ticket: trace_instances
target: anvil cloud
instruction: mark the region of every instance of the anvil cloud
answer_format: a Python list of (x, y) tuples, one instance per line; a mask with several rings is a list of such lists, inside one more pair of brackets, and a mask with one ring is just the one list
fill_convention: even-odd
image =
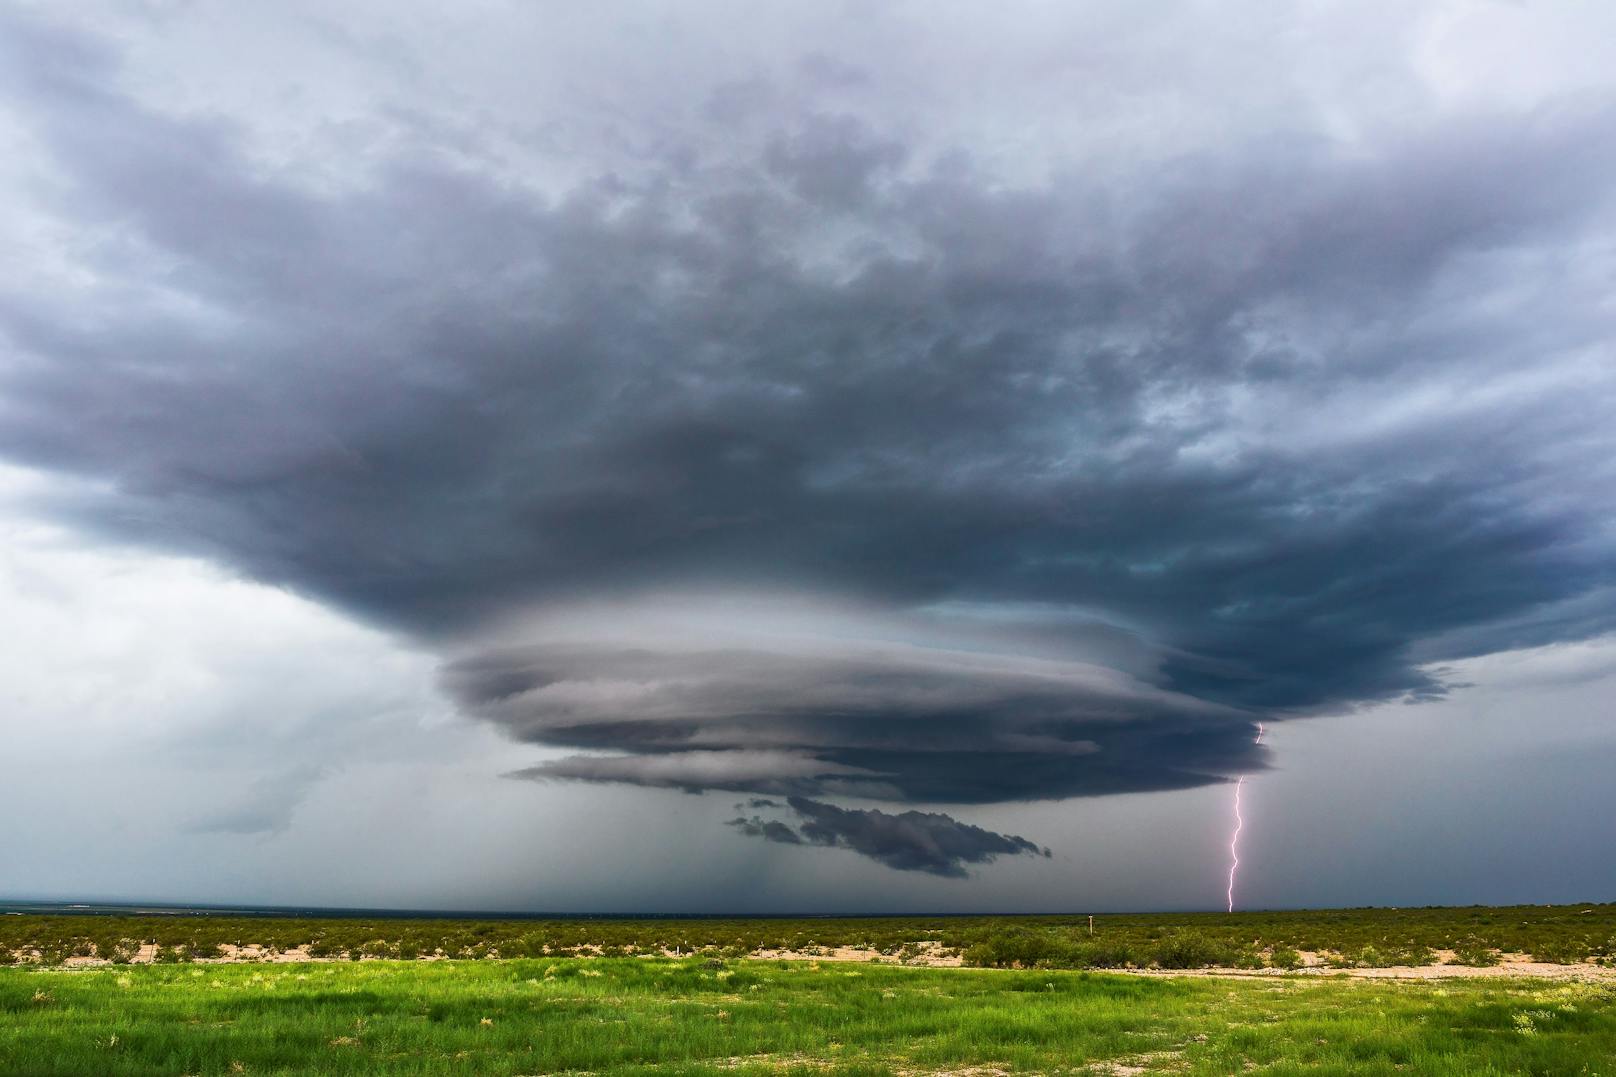
[[(982, 804), (1196, 787), (1264, 766), (1254, 724), (1444, 694), (1443, 664), (1508, 649), (1585, 639), (1616, 629), (1616, 359), (1612, 355), (1616, 90), (1564, 75), (1496, 98), (1429, 66), (1414, 15), (1251, 15), (1273, 37), (1269, 68), (1241, 73), (1247, 31), (1187, 6), (1073, 5), (1067, 12), (903, 9), (826, 15), (672, 5), (570, 21), (540, 8), (477, 40), (513, 81), (455, 81), (477, 57), (436, 49), (425, 12), (401, 19), (397, 41), (321, 25), (367, 87), (327, 118), (231, 91), (226, 58), (207, 57), (179, 79), (154, 78), (104, 25), (25, 9), (0, 16), (8, 234), (33, 262), (0, 278), (0, 457), (61, 479), (35, 507), (98, 540), (198, 554), (434, 648), (448, 698), (519, 742), (572, 752), (514, 771), (523, 777), (786, 796), (802, 827), (745, 815), (736, 828), (773, 841), (843, 845), (894, 867), (941, 873), (1039, 847), (931, 812), (838, 808), (823, 797), (925, 805)], [(1385, 46), (1319, 59), (1346, 27)], [(1165, 63), (1197, 43), (1229, 67)], [(539, 49), (519, 67), (498, 36)]]

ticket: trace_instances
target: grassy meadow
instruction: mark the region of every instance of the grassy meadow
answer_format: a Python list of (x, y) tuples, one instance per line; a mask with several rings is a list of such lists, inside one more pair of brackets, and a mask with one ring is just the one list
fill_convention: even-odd
[[(457, 1073), (956, 1073), (1323, 1073), (1616, 1075), (1616, 980), (1448, 979), (1373, 981), (1330, 975), (1327, 969), (1446, 962), (1480, 966), (1523, 956), (1560, 964), (1616, 964), (1616, 905), (1109, 916), (1085, 917), (902, 917), (861, 919), (521, 920), (191, 915), (0, 915), (0, 1074)], [(1324, 974), (1256, 977), (1122, 976), (1092, 969), (1293, 968), (1304, 956)], [(860, 960), (817, 961), (840, 947), (859, 950)], [(941, 956), (975, 967), (926, 967)]]
[(105, 966), (75, 969), (0, 968), (0, 1072), (24, 1074), (526, 1074), (558, 1072), (690, 1074), (794, 1071), (885, 1074), (1018, 1072), (1230, 1074), (1330, 1073), (1616, 1075), (1616, 984), (1525, 980), (1367, 981), (1342, 977), (1156, 978), (1051, 970), (982, 970), (694, 957), (683, 959), (524, 959), (477, 961)]

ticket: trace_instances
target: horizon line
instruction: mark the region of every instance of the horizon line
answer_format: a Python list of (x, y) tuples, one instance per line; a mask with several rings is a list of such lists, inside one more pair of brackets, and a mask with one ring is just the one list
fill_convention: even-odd
[(896, 919), (989, 917), (996, 918), (1175, 915), (1239, 916), (1278, 912), (1381, 910), (1387, 911), (1486, 908), (1599, 906), (1616, 904), (1616, 900), (1595, 901), (1397, 905), (1320, 906), (1277, 906), (1229, 911), (1219, 908), (1177, 908), (1037, 911), (783, 912), (733, 911), (536, 911), (226, 903), (162, 901), (97, 900), (70, 901), (43, 899), (0, 898), (0, 915), (234, 915), (268, 918), (376, 918), (494, 920), (685, 920)]

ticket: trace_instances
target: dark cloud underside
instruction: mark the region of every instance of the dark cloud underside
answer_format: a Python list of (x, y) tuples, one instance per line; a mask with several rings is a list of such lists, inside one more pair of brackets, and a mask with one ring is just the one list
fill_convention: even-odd
[(865, 643), (851, 651), (765, 651), (755, 639), (743, 649), (686, 650), (664, 641), (657, 650), (544, 645), (463, 659), (448, 666), (443, 682), (463, 707), (528, 742), (635, 754), (571, 756), (522, 770), (523, 777), (622, 782), (661, 787), (814, 795), (841, 793), (878, 799), (962, 803), (1025, 800), (1195, 786), (1262, 765), (1248, 713), (1142, 687), (1107, 670), (1081, 664)]
[(891, 814), (877, 810), (846, 809), (800, 797), (791, 797), (787, 803), (800, 819), (800, 831), (778, 820), (766, 820), (756, 816), (736, 818), (729, 823), (747, 835), (782, 844), (805, 844), (847, 848), (897, 870), (922, 872), (947, 877), (964, 877), (969, 873), (964, 865), (986, 863), (1007, 855), (1051, 856), (1050, 852), (1021, 837), (996, 833), (958, 821), (945, 814), (913, 811)]

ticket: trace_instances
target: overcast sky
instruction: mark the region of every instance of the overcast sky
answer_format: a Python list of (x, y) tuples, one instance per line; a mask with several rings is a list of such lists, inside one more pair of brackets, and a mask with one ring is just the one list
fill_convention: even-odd
[(1248, 906), (1583, 900), (1616, 898), (1616, 420), (1616, 10), (1605, 3), (900, 4), (434, 4), (0, 3), (0, 562), (1, 896), (563, 910), (1069, 910), (1222, 906), (1234, 778), (1247, 774), (1238, 903)]

